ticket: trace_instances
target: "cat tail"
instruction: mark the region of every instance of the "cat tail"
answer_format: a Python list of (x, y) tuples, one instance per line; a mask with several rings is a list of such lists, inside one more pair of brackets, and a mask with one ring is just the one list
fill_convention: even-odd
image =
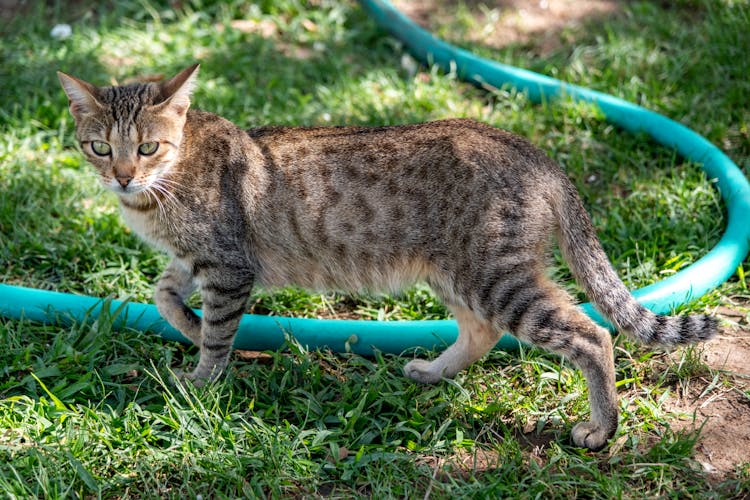
[(716, 318), (702, 314), (675, 316), (657, 315), (639, 304), (627, 289), (616, 273), (603, 249), (588, 215), (574, 187), (566, 178), (562, 184), (563, 195), (553, 197), (558, 204), (554, 207), (559, 222), (558, 239), (561, 250), (576, 280), (584, 289), (588, 297), (599, 311), (610, 320), (618, 331), (628, 334), (642, 343), (672, 346), (697, 342), (709, 339), (717, 333), (718, 323)]

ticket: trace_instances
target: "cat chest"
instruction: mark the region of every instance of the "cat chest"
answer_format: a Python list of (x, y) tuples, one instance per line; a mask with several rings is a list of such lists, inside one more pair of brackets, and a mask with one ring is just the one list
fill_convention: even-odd
[(144, 211), (131, 209), (123, 205), (122, 208), (122, 215), (126, 223), (137, 235), (150, 244), (167, 252), (174, 254), (176, 250), (174, 243), (174, 238), (170, 230), (170, 222), (159, 216), (155, 210)]

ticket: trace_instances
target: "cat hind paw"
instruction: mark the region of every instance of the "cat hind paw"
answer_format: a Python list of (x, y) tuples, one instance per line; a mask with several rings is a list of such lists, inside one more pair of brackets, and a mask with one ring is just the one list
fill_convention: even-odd
[(576, 424), (572, 430), (572, 440), (575, 445), (582, 448), (587, 448), (593, 451), (598, 451), (604, 448), (613, 434), (604, 427), (594, 422), (589, 421)]
[(432, 362), (420, 359), (415, 359), (404, 365), (404, 374), (409, 378), (418, 382), (426, 384), (434, 384), (442, 380), (442, 374), (436, 370)]

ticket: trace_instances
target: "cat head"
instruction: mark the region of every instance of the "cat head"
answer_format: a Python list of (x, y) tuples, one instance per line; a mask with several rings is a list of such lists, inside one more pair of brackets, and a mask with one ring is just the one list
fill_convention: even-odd
[(134, 195), (149, 190), (167, 173), (177, 160), (192, 89), (197, 75), (199, 65), (193, 65), (164, 83), (144, 83), (110, 87), (98, 87), (64, 73), (58, 72), (59, 79), (69, 99), (69, 109), (75, 121), (77, 138), (86, 157), (96, 168), (105, 187), (123, 196)]

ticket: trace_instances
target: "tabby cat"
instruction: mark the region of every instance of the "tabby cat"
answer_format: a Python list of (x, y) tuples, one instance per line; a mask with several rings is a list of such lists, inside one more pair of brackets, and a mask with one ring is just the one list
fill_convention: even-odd
[[(433, 361), (414, 359), (403, 368), (406, 376), (425, 384), (453, 376), (489, 351), (505, 329), (524, 341), (567, 356), (582, 370), (589, 384), (591, 421), (578, 423), (571, 434), (575, 445), (599, 450), (615, 432), (619, 421), (611, 336), (579, 310), (565, 292), (547, 276), (545, 260), (551, 238), (554, 234), (572, 271), (594, 304), (618, 329), (646, 343), (670, 346), (708, 339), (716, 333), (716, 319), (703, 315), (672, 317), (654, 315), (635, 301), (610, 265), (573, 185), (553, 161), (523, 138), (471, 120), (450, 120), (393, 127), (263, 127), (244, 131), (219, 116), (188, 108), (198, 69), (196, 64), (165, 82), (100, 88), (60, 72), (58, 76), (69, 99), (81, 148), (106, 187), (118, 196), (126, 222), (142, 237), (174, 257), (156, 286), (155, 301), (162, 316), (200, 348), (200, 359), (193, 372), (181, 375), (196, 382), (217, 377), (226, 367), (238, 325), (252, 287), (295, 285), (316, 289), (395, 291), (418, 280), (426, 281), (451, 310), (459, 325), (459, 339)], [(203, 318), (197, 317), (183, 301), (198, 288), (203, 301)]]

